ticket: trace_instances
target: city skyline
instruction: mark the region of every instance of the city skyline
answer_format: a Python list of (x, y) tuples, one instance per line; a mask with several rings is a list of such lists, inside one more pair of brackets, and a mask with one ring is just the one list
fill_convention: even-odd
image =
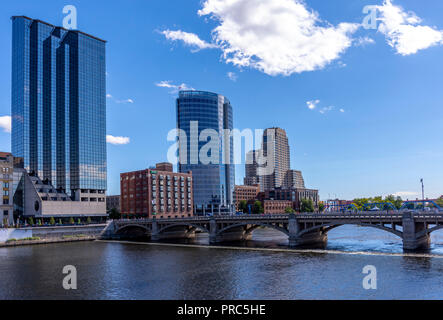
[[(441, 195), (442, 164), (443, 154), (437, 147), (442, 138), (441, 127), (443, 93), (438, 91), (443, 81), (436, 76), (443, 70), (439, 57), (443, 51), (442, 46), (436, 45), (411, 53), (387, 45), (384, 35), (373, 30), (359, 30), (353, 38), (362, 40), (362, 44), (353, 46), (322, 67), (316, 67), (315, 71), (305, 70), (285, 75), (280, 74), (297, 70), (290, 67), (282, 70), (266, 64), (264, 69), (258, 70), (245, 66), (239, 67), (221, 60), (218, 50), (210, 39), (209, 32), (221, 22), (215, 20), (206, 22), (196, 13), (203, 8), (198, 2), (184, 7), (181, 20), (165, 14), (170, 5), (183, 6), (179, 1), (168, 4), (144, 4), (138, 1), (126, 12), (114, 4), (104, 7), (79, 1), (73, 4), (78, 8), (79, 29), (109, 40), (107, 68), (108, 138), (108, 194), (119, 193), (119, 173), (148, 167), (152, 163), (165, 161), (170, 143), (166, 140), (167, 132), (175, 127), (175, 101), (179, 87), (217, 92), (228, 97), (235, 108), (234, 128), (264, 129), (271, 127), (281, 127), (287, 131), (291, 150), (291, 166), (303, 172), (309, 187), (318, 188), (322, 199), (335, 197), (348, 199), (366, 196), (397, 194), (410, 199), (421, 198), (420, 178), (424, 178), (426, 197), (435, 198)], [(5, 52), (0, 54), (2, 71), (0, 81), (0, 117), (9, 116), (10, 96), (10, 16), (22, 14), (60, 25), (63, 17), (62, 6), (53, 2), (38, 5), (24, 1), (21, 9), (7, 7), (0, 16), (1, 33)], [(342, 21), (360, 22), (363, 18), (362, 7), (373, 3), (369, 1), (358, 1), (352, 5), (342, 0), (341, 13), (318, 1), (307, 1), (307, 6), (335, 25)], [(438, 23), (442, 5), (435, 0), (426, 7), (410, 1), (394, 1), (394, 5), (401, 5), (406, 11), (411, 10), (424, 20), (419, 24), (443, 30), (443, 25)], [(142, 15), (137, 10), (149, 16), (149, 22), (112, 26), (112, 21), (116, 19), (129, 20), (130, 15)], [(10, 133), (0, 130), (0, 150), (10, 151)], [(187, 38), (176, 30), (184, 30), (200, 35), (200, 41), (183, 43)], [(124, 37), (129, 32), (142, 32), (144, 36), (142, 43)], [(236, 184), (243, 184), (244, 165), (236, 166)], [(96, 11), (110, 17), (97, 24), (94, 18)], [(158, 17), (148, 9), (158, 10)], [(378, 6), (383, 1), (374, 1)], [(155, 122), (151, 117), (155, 113)]]

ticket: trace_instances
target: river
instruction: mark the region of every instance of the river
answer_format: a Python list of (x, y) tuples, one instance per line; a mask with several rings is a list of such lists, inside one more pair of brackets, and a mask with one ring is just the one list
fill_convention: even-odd
[[(101, 241), (0, 248), (0, 299), (210, 299), (443, 299), (443, 233), (437, 232), (432, 236), (432, 249), (428, 254), (404, 255), (401, 241), (393, 235), (379, 230), (352, 226), (343, 226), (330, 232), (327, 250), (288, 250), (286, 237), (273, 230), (259, 229), (254, 232), (252, 241), (239, 245), (240, 249), (220, 248), (208, 248), (206, 236), (200, 234), (191, 246), (176, 246), (172, 244), (157, 244), (105, 242)], [(364, 290), (362, 283), (364, 275), (362, 271), (365, 265), (374, 265), (377, 271), (377, 290)], [(77, 290), (64, 290), (62, 284), (64, 276), (62, 269), (67, 265), (74, 265), (77, 270)]]

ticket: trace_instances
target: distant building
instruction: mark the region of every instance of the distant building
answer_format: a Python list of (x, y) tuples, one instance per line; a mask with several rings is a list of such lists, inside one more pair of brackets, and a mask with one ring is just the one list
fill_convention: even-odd
[[(107, 186), (106, 129), (106, 66), (105, 41), (77, 30), (69, 30), (23, 16), (13, 16), (12, 21), (13, 28), (12, 55), (12, 154), (21, 160), (20, 166), (30, 175), (22, 181), (21, 186), (32, 190), (30, 182), (39, 184), (34, 190), (17, 197), (19, 203), (14, 204), (18, 211), (27, 216), (39, 215), (45, 217), (70, 215), (76, 217), (86, 216), (92, 212), (106, 216), (105, 193)], [(42, 205), (37, 211), (37, 201)]]
[(283, 188), (289, 189), (293, 188), (298, 189), (304, 189), (305, 185), (303, 177), (302, 172), (297, 170), (288, 170), (286, 173), (285, 178), (284, 185), (283, 183)]
[(286, 173), (290, 168), (290, 153), (288, 139), (285, 130), (280, 128), (274, 127), (276, 128), (269, 128), (264, 131), (262, 144), (263, 156), (267, 161), (268, 166), (272, 165), (274, 169), (272, 174), (262, 176), (263, 181), (262, 186), (262, 191), (270, 190), (284, 186), (284, 184)]
[(292, 207), (295, 211), (300, 212), (301, 210), (301, 204), (303, 199), (308, 199), (313, 201), (314, 208), (318, 208), (319, 200), (318, 190), (308, 189), (299, 189), (295, 188), (289, 189), (277, 188), (277, 189), (265, 191), (260, 193), (258, 197), (260, 201), (271, 200), (282, 200), (291, 201)]
[(234, 203), (233, 196), (235, 180), (235, 171), (233, 151), (233, 137), (226, 139), (217, 139), (216, 150), (216, 163), (203, 163), (199, 153), (209, 141), (198, 139), (203, 134), (209, 130), (223, 136), (224, 130), (233, 130), (233, 109), (229, 100), (225, 97), (215, 93), (200, 91), (180, 91), (176, 102), (177, 118), (177, 129), (186, 134), (186, 149), (183, 144), (179, 144), (179, 172), (187, 172), (192, 171), (194, 182), (194, 188), (195, 194), (194, 199), (196, 208), (199, 213), (215, 208), (226, 213), (232, 213), (234, 209)]
[(286, 209), (289, 208), (287, 207), (292, 208), (293, 204), (293, 202), (288, 200), (263, 200), (262, 203), (264, 209), (264, 213), (267, 214), (284, 214)]
[(261, 151), (259, 150), (253, 150), (248, 152), (246, 156), (245, 171), (244, 185), (250, 186), (259, 185), (261, 184), (262, 180), (258, 174), (258, 170), (257, 172), (259, 166), (257, 160), (259, 156)]
[(106, 199), (106, 209), (108, 213), (113, 209), (115, 209), (119, 212), (121, 211), (120, 206), (120, 195), (113, 195), (111, 196), (107, 196)]
[(150, 218), (154, 217), (161, 218), (172, 218), (189, 217), (193, 216), (193, 210), (194, 206), (193, 199), (193, 178), (191, 172), (185, 173), (174, 173), (172, 170), (162, 171), (158, 168), (164, 169), (169, 167), (160, 164), (154, 169), (148, 169), (120, 174), (121, 186), (121, 196), (120, 200), (121, 212), (123, 218), (135, 218), (139, 217)]
[(236, 207), (236, 210), (239, 211), (239, 205), (241, 201), (244, 201), (248, 202), (248, 201), (257, 199), (257, 197), (260, 191), (260, 187), (259, 185), (251, 186), (242, 186), (236, 185), (234, 191), (234, 199)]
[(11, 153), (0, 152), (0, 203), (0, 225), (9, 225), (14, 223), (13, 210), (13, 161), (13, 157)]

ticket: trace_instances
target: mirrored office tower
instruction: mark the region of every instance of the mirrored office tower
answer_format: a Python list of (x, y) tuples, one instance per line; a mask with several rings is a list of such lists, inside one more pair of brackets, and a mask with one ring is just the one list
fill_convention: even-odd
[[(179, 164), (179, 171), (183, 173), (192, 171), (194, 186), (194, 204), (198, 212), (205, 211), (222, 212), (226, 213), (233, 210), (233, 196), (235, 177), (233, 159), (233, 140), (232, 136), (224, 138), (225, 129), (233, 130), (233, 114), (232, 107), (228, 99), (223, 96), (214, 93), (199, 91), (180, 91), (176, 104), (177, 110), (177, 128), (183, 130), (186, 136), (186, 146), (179, 144), (180, 159)], [(211, 144), (209, 136), (213, 132), (218, 133), (219, 137)], [(217, 160), (207, 164), (206, 159), (202, 159), (201, 155), (209, 155), (211, 159)], [(207, 153), (208, 149), (212, 150)]]
[(22, 16), (12, 17), (13, 31), (12, 60), (12, 151), (14, 156), (22, 158), (24, 168), (31, 174), (39, 177), (43, 182), (51, 185), (59, 191), (68, 194), (73, 200), (88, 199), (84, 194), (103, 194), (107, 188), (106, 173), (106, 124), (105, 41), (79, 31), (68, 30), (37, 20)]

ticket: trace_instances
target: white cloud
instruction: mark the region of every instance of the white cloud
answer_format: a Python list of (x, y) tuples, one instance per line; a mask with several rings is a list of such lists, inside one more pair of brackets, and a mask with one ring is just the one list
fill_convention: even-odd
[(259, 70), (269, 75), (288, 75), (321, 69), (340, 57), (352, 44), (351, 35), (359, 28), (361, 24), (343, 23), (334, 26), (320, 19), (318, 13), (308, 8), (303, 0), (206, 0), (203, 4), (203, 8), (197, 12), (201, 16), (210, 16), (220, 23), (212, 32), (216, 44), (221, 48), (225, 61), (241, 67), (251, 67)]
[(234, 72), (228, 72), (227, 75), (229, 79), (235, 82), (236, 81), (238, 77), (237, 76)]
[(306, 102), (307, 106), (310, 110), (314, 110), (320, 102), (320, 100), (314, 100)]
[(170, 93), (172, 94), (176, 94), (179, 91), (184, 90), (182, 91), (191, 90), (195, 90), (195, 89), (183, 83), (180, 85), (176, 85), (171, 82), (173, 81), (161, 81), (157, 83), (155, 83), (156, 86), (164, 88), (168, 88), (173, 89)]
[(379, 18), (381, 22), (377, 30), (386, 36), (388, 44), (396, 50), (396, 52), (404, 56), (414, 54), (421, 50), (440, 44), (443, 44), (443, 31), (435, 29), (433, 27), (420, 25), (422, 21), (414, 12), (406, 12), (399, 6), (393, 5), (391, 0), (385, 0), (383, 5), (377, 7), (381, 15)]
[(131, 99), (128, 99), (124, 100), (115, 100), (116, 103), (121, 104), (133, 104), (134, 102), (135, 101)]
[(342, 113), (345, 113), (345, 111), (342, 107), (339, 111)]
[(405, 191), (399, 191), (401, 192), (397, 192), (393, 194), (394, 196), (399, 197), (406, 198), (410, 197), (408, 198), (417, 197), (419, 194), (417, 192)]
[(355, 45), (358, 46), (363, 46), (363, 47), (370, 44), (375, 44), (375, 40), (369, 37), (359, 37), (358, 39), (354, 40)]
[(324, 107), (318, 111), (322, 114), (324, 114), (328, 112), (333, 110), (335, 107), (333, 106), (327, 106), (329, 107)]
[(112, 95), (111, 94), (107, 94), (106, 97), (107, 98), (111, 99), (112, 97)]
[(0, 128), (2, 128), (4, 132), (11, 133), (11, 116), (3, 116), (1, 117), (0, 118)]
[(216, 48), (217, 46), (200, 39), (198, 35), (191, 33), (186, 32), (179, 30), (174, 31), (170, 30), (165, 30), (160, 32), (169, 40), (175, 41), (179, 40), (184, 42), (187, 45), (193, 47), (195, 51), (197, 51), (203, 49)]
[(129, 144), (130, 142), (130, 138), (128, 137), (117, 136), (107, 135), (106, 138), (107, 143), (115, 145), (122, 145)]

